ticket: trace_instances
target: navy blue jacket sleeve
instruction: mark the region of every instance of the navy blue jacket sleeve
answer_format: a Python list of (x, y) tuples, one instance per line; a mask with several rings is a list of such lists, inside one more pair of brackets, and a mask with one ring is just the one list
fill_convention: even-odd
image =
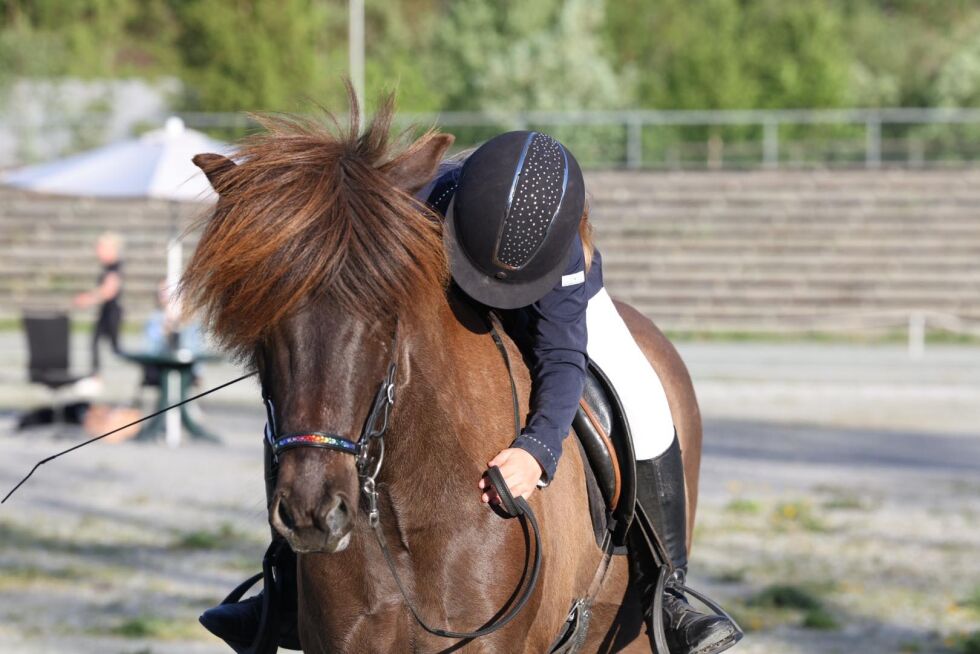
[[(530, 411), (525, 428), (513, 445), (529, 452), (541, 464), (544, 482), (549, 482), (555, 473), (562, 450), (563, 439), (568, 435), (583, 391), (587, 362), (587, 346), (586, 309), (589, 299), (601, 285), (601, 268), (596, 251), (587, 280), (585, 273), (585, 259), (582, 242), (577, 234), (570, 247), (564, 276), (549, 293), (531, 306), (500, 313), (505, 329), (520, 347), (531, 369), (532, 387)], [(461, 168), (460, 162), (448, 162), (442, 166), (436, 177), (417, 196), (444, 216), (458, 185)]]
[(531, 453), (544, 470), (543, 481), (549, 482), (555, 473), (562, 450), (562, 440), (568, 435), (583, 390), (587, 363), (587, 340), (586, 313), (588, 294), (585, 282), (585, 259), (581, 242), (577, 235), (571, 247), (564, 276), (550, 292), (531, 306), (518, 310), (522, 313), (519, 331), (511, 332), (528, 356), (532, 377), (531, 410), (524, 430), (513, 445)]

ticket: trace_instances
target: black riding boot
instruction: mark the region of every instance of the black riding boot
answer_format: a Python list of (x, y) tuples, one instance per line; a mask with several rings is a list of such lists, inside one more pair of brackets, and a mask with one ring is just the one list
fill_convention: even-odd
[[(273, 595), (278, 601), (278, 617), (279, 627), (278, 646), (299, 651), (296, 570), (296, 555), (278, 533), (273, 531), (272, 540), (263, 565), (264, 570), (275, 569), (276, 581), (266, 579), (266, 587), (273, 583), (279, 591)], [(200, 623), (213, 634), (222, 639), (239, 654), (252, 651), (256, 644), (262, 623), (265, 589), (258, 594), (243, 600), (223, 603), (204, 612), (199, 618)], [(272, 497), (277, 481), (278, 469), (273, 459), (270, 445), (265, 442), (265, 475), (267, 506), (271, 505)], [(265, 648), (255, 647), (255, 654), (261, 654)]]
[[(676, 436), (666, 452), (653, 459), (637, 461), (637, 495), (638, 509), (647, 520), (639, 519), (640, 526), (651, 528), (646, 537), (656, 542), (656, 546), (668, 567), (669, 575), (663, 593), (663, 626), (670, 654), (715, 654), (728, 649), (741, 639), (743, 633), (727, 615), (704, 613), (691, 606), (684, 595), (687, 564), (686, 533), (686, 503), (684, 473), (679, 443)], [(648, 588), (654, 586), (660, 570), (646, 570), (644, 576)], [(651, 610), (655, 598), (651, 597), (649, 606)]]

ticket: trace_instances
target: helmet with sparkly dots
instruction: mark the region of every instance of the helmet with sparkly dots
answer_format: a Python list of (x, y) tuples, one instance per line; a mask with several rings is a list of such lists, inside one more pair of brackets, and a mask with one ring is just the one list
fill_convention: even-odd
[(585, 191), (581, 170), (573, 155), (556, 139), (536, 131), (513, 131), (494, 137), (471, 154), (463, 166), (455, 195), (446, 213), (445, 239), (453, 278), (463, 291), (481, 303), (498, 309), (512, 309), (532, 304), (557, 285), (565, 269), (569, 250), (584, 209)]

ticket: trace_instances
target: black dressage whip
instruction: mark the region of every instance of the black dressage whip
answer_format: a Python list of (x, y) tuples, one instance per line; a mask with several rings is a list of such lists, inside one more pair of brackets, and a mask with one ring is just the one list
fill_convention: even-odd
[(36, 463), (29, 473), (12, 489), (0, 500), (0, 504), (5, 503), (34, 473), (40, 466), (62, 456), (122, 430), (150, 419), (172, 409), (176, 408), (255, 375), (258, 372), (251, 372), (217, 386), (134, 421), (71, 447), (58, 453), (43, 459)]

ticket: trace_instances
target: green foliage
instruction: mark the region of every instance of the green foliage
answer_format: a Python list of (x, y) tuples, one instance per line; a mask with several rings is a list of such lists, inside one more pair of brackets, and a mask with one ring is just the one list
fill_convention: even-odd
[(836, 617), (828, 610), (822, 606), (805, 612), (803, 619), (802, 626), (807, 629), (824, 630), (834, 630), (840, 628), (840, 624)]
[(155, 615), (140, 615), (125, 620), (108, 630), (109, 634), (125, 638), (136, 639), (173, 640), (191, 639), (200, 637), (199, 625), (194, 622), (183, 620), (162, 618)]
[(172, 549), (193, 550), (207, 550), (230, 549), (243, 538), (229, 523), (223, 523), (215, 531), (197, 530), (189, 531), (179, 535), (172, 544)]
[(725, 507), (726, 511), (731, 513), (747, 515), (759, 514), (762, 508), (760, 503), (756, 500), (741, 498), (734, 498)]
[(980, 586), (976, 586), (969, 595), (959, 602), (959, 605), (980, 614)]
[(73, 0), (6, 0), (0, 3), (0, 69), (10, 76), (49, 76), (108, 77), (132, 74), (151, 74), (172, 69), (178, 60), (173, 41), (176, 27), (166, 0)]
[[(450, 5), (448, 15), (438, 23), (433, 44), (429, 84), (442, 92), (441, 106), (448, 110), (480, 110), (493, 113), (520, 110), (539, 110), (550, 111), (617, 108), (630, 105), (628, 88), (605, 55), (601, 34), (605, 3), (601, 0), (503, 0), (491, 3), (480, 0), (459, 0)], [(563, 141), (573, 150), (580, 161), (605, 164), (621, 164), (626, 137), (621, 127), (605, 125), (566, 127), (548, 124), (522, 125), (500, 123), (491, 132), (519, 128), (539, 129)], [(453, 129), (461, 143), (476, 143), (491, 135), (479, 130)]]
[(807, 611), (822, 608), (822, 603), (818, 597), (810, 591), (799, 586), (784, 584), (775, 584), (767, 587), (756, 594), (747, 602), (749, 606), (772, 608), (796, 609)]
[[(633, 0), (391, 0), (366, 0), (367, 98), (394, 87), (404, 111), (541, 109), (554, 110), (642, 107), (666, 109), (713, 109), (871, 106), (976, 106), (980, 101), (980, 8), (974, 0)], [(332, 105), (343, 94), (341, 76), (347, 72), (347, 0), (0, 0), (0, 89), (16, 77), (75, 77), (174, 76), (184, 80), (187, 92), (179, 108), (215, 111), (310, 109), (310, 99)], [(599, 125), (587, 133), (573, 133), (597, 159), (609, 159), (622, 134)], [(655, 152), (694, 135), (668, 131), (643, 135), (645, 146)], [(717, 135), (728, 142), (757, 134)]]
[(480, 0), (459, 0), (450, 5), (449, 13), (437, 28), (431, 82), (444, 90), (444, 108), (464, 110), (549, 110), (611, 108), (624, 105), (625, 90), (604, 54), (599, 33), (604, 15), (604, 3), (600, 0), (503, 0), (491, 3)]
[(816, 0), (787, 3), (780, 0), (709, 0), (693, 3), (682, 0), (665, 0), (654, 3), (641, 0), (625, 0), (608, 5), (606, 34), (620, 66), (635, 73), (639, 103), (643, 106), (664, 109), (730, 109), (764, 107), (831, 107), (845, 105), (850, 58), (842, 38), (840, 15), (828, 3)]
[(980, 102), (980, 36), (974, 34), (940, 69), (936, 83), (936, 99), (938, 104), (946, 106), (977, 106)]
[(744, 606), (739, 612), (744, 621), (743, 625), (750, 630), (758, 630), (785, 623), (795, 623), (807, 629), (826, 630), (838, 629), (840, 624), (837, 618), (821, 599), (817, 592), (817, 587), (811, 584), (804, 586), (788, 584), (774, 584), (764, 588), (747, 599)]
[(980, 631), (974, 631), (971, 633), (961, 634), (951, 638), (953, 649), (961, 654), (980, 654)]
[(827, 527), (816, 514), (811, 503), (806, 501), (781, 502), (774, 509), (770, 517), (770, 521), (773, 527), (779, 530), (797, 528), (817, 532), (826, 531)]
[(279, 0), (274, 3), (261, 0), (216, 3), (205, 0), (187, 0), (173, 5), (183, 27), (178, 43), (191, 92), (187, 104), (192, 108), (227, 111), (249, 108), (255, 110), (288, 110), (296, 108), (301, 93), (316, 93), (315, 38), (320, 22), (310, 0)]

